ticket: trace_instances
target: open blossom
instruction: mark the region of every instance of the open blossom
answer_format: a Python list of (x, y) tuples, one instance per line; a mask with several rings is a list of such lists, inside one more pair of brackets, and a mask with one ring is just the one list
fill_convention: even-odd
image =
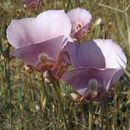
[[(80, 38), (87, 30), (92, 17), (90, 13), (84, 9), (78, 8), (70, 10), (67, 14), (62, 10), (52, 10), (46, 11), (40, 14), (35, 18), (25, 18), (18, 20), (12, 20), (6, 31), (8, 41), (15, 49), (12, 54), (14, 56), (21, 59), (27, 64), (32, 66), (37, 70), (42, 72), (46, 70), (49, 70), (55, 66), (56, 66), (57, 60), (59, 55), (62, 48), (65, 44), (67, 40), (68, 39), (72, 41), (71, 36), (74, 38)], [(40, 1), (34, 1), (24, 0), (25, 4), (29, 4), (34, 3), (36, 4)], [(59, 61), (58, 59), (58, 64), (62, 59), (61, 57)], [(61, 71), (58, 71), (58, 75), (60, 72), (62, 75)], [(61, 67), (58, 68), (63, 68), (61, 63)]]
[(36, 69), (40, 71), (43, 71), (48, 70), (53, 67), (56, 61), (62, 47), (66, 42), (66, 38), (68, 38), (70, 34), (71, 30), (71, 25), (70, 21), (68, 17), (63, 10), (50, 10), (44, 12), (40, 14), (35, 18), (26, 18), (18, 20), (13, 20), (10, 24), (7, 29), (7, 38), (9, 42), (15, 49), (12, 54), (16, 57), (20, 58), (28, 64), (32, 66)]
[(87, 10), (80, 8), (76, 8), (71, 10), (67, 13), (67, 14), (70, 19), (70, 20), (72, 24), (71, 36), (74, 38), (78, 39), (82, 37), (88, 30), (91, 22), (92, 16)]
[(40, 1), (41, 0), (22, 0), (23, 4), (28, 7), (37, 7), (39, 5)]
[(66, 63), (72, 65), (73, 69), (65, 73), (62, 77), (62, 79), (74, 87), (74, 88), (84, 99), (89, 100), (97, 100), (101, 98), (106, 92), (108, 92), (114, 84), (123, 74), (126, 67), (127, 60), (125, 55), (119, 46), (116, 44), (110, 39), (105, 39), (107, 40), (101, 39), (95, 39), (97, 40), (90, 41), (86, 43), (82, 44), (73, 43), (68, 43), (65, 47), (62, 52), (66, 61)]

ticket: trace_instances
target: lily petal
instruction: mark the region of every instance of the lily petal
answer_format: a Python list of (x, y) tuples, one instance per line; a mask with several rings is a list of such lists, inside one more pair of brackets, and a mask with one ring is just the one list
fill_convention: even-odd
[(105, 66), (105, 60), (104, 56), (101, 51), (101, 50), (94, 41), (90, 41), (83, 44), (81, 44), (70, 42), (68, 42), (64, 48), (63, 47), (62, 53), (65, 59), (66, 63), (72, 65), (73, 68), (84, 67), (91, 67), (104, 68)]
[(34, 26), (34, 22), (35, 18), (23, 18), (25, 19), (17, 20), (12, 20), (6, 31), (7, 35), (8, 42), (9, 42), (13, 47), (18, 48), (28, 45), (35, 42), (33, 41), (36, 41), (37, 37), (37, 35), (35, 33), (36, 29), (38, 29)]
[(127, 60), (126, 56), (125, 55), (120, 46), (115, 43), (110, 39), (95, 39), (94, 41), (101, 50), (101, 51), (103, 54), (105, 59), (106, 67), (107, 68), (124, 68), (124, 69), (126, 68)]
[[(43, 41), (50, 39), (63, 35), (66, 37), (70, 37), (69, 36), (71, 32), (71, 24), (69, 19), (66, 13), (62, 10), (50, 10), (46, 11), (38, 15), (36, 19), (35, 23), (37, 26), (38, 29), (39, 27), (38, 33), (39, 37), (43, 38), (40, 40), (45, 40)], [(44, 29), (39, 29), (42, 28)]]
[(63, 10), (48, 10), (50, 11), (46, 11), (40, 14), (35, 18), (26, 18), (19, 20), (13, 20), (9, 26), (8, 27), (6, 32), (7, 34), (7, 38), (10, 44), (16, 48), (18, 48), (26, 46), (31, 44), (35, 44), (60, 36), (64, 35), (65, 37), (69, 37), (71, 30), (71, 24), (69, 19), (67, 15)]
[(106, 68), (126, 68), (127, 61), (126, 57), (124, 53), (120, 47), (120, 46), (115, 43), (110, 39), (96, 39), (92, 41), (91, 41), (81, 44), (74, 43), (72, 42), (68, 42), (64, 48), (63, 48), (62, 52), (65, 58), (67, 63), (71, 65), (72, 65), (73, 68), (84, 67), (89, 67)]

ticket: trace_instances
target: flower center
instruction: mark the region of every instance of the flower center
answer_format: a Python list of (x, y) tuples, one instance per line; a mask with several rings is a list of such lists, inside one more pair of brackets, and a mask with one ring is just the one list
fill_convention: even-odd
[(73, 24), (74, 31), (79, 31), (83, 26), (81, 22), (75, 22), (77, 23)]
[(50, 70), (53, 66), (53, 59), (49, 57), (46, 53), (42, 53), (38, 55), (38, 62), (36, 66), (37, 66), (38, 70), (43, 71)]
[(88, 91), (91, 97), (93, 98), (97, 96), (98, 92), (97, 89), (98, 91), (98, 81), (95, 79), (90, 79), (88, 83)]

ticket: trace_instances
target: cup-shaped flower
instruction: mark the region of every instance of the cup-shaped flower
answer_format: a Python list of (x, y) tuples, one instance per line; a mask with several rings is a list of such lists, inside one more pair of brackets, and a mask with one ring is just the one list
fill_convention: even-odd
[(82, 67), (84, 68), (80, 68), (74, 69), (70, 71), (65, 73), (62, 77), (62, 79), (74, 87), (74, 88), (77, 92), (79, 94), (87, 100), (97, 100), (101, 99), (102, 96), (108, 92), (116, 81), (123, 75), (123, 69), (102, 69), (92, 68)]
[(80, 38), (87, 32), (90, 25), (91, 19), (92, 19), (92, 15), (86, 10), (81, 8), (78, 8), (70, 10), (67, 14), (70, 19), (72, 25), (71, 36), (74, 38), (78, 39)]
[(40, 2), (40, 0), (22, 0), (22, 2), (25, 6), (26, 7), (30, 7), (28, 8), (33, 7), (38, 7), (38, 6)]
[(106, 92), (108, 92), (114, 84), (123, 74), (126, 67), (127, 60), (125, 55), (120, 47), (111, 40), (109, 39), (104, 40), (102, 39), (97, 39), (83, 44), (69, 43), (67, 45), (62, 51), (65, 59), (68, 64), (72, 65), (73, 69), (63, 74), (62, 79), (74, 87), (74, 88), (84, 99), (89, 100), (97, 100), (101, 98)]
[(62, 47), (62, 46), (65, 42), (65, 39), (64, 41), (63, 36), (59, 36), (61, 37), (57, 37), (40, 43), (34, 44), (29, 45), (21, 48), (16, 49), (12, 54), (14, 56), (23, 60), (24, 60), (25, 63), (32, 66), (37, 70), (41, 72), (49, 70), (54, 67), (55, 67), (56, 61), (60, 53), (60, 51)]
[(71, 24), (69, 19), (67, 15), (63, 10), (50, 10), (44, 12), (40, 14), (35, 18), (26, 18), (19, 20), (13, 20), (7, 29), (7, 38), (9, 42), (15, 49), (13, 53), (14, 56), (20, 58), (26, 62), (26, 64), (28, 64), (34, 67), (35, 69), (40, 70), (44, 70), (52, 67), (60, 52), (60, 50), (65, 43), (65, 39), (70, 36), (71, 28)]

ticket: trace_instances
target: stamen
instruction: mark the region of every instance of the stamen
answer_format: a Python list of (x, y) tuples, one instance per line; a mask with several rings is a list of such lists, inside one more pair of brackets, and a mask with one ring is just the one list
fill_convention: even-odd
[(39, 53), (37, 66), (38, 70), (42, 71), (49, 70), (53, 67), (53, 60), (46, 54), (45, 53), (41, 53), (40, 55)]
[(88, 86), (88, 90), (91, 97), (93, 98), (97, 96), (98, 92), (97, 89), (98, 91), (98, 83), (96, 79), (91, 79), (90, 81), (89, 79)]
[(44, 53), (40, 53), (42, 54), (39, 54), (38, 58), (41, 63), (42, 61), (42, 63), (47, 61), (49, 58), (50, 57), (46, 54)]

